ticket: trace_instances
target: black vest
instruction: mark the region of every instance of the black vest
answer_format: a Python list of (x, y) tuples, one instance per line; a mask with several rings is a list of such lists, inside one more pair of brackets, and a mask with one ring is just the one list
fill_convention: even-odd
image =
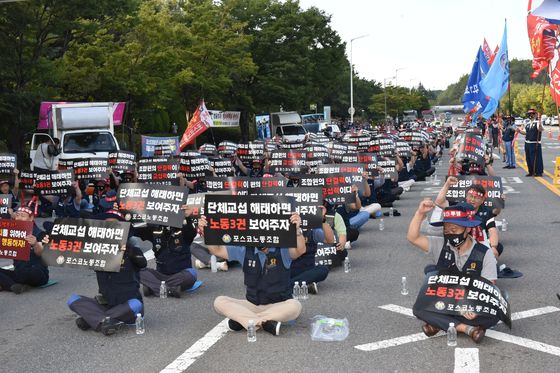
[[(460, 272), (479, 275), (480, 277), (483, 267), (483, 261), (488, 247), (480, 243), (476, 242), (467, 261)], [(459, 271), (455, 263), (455, 257), (454, 253), (449, 246), (445, 243), (436, 265), (437, 269), (454, 269)]]
[(266, 256), (264, 268), (262, 268), (259, 258), (253, 247), (247, 247), (243, 264), (244, 280), (247, 289), (246, 294), (247, 300), (256, 305), (263, 305), (281, 302), (291, 298), (291, 291), (290, 268), (285, 268), (283, 262), (280, 248), (276, 248), (274, 252), (269, 252)]
[(306, 252), (298, 258), (292, 262), (291, 266), (291, 270), (297, 273), (299, 272), (296, 270), (306, 270), (315, 267), (315, 257), (317, 250), (317, 244), (313, 238), (313, 230), (308, 230), (306, 234)]
[(526, 126), (525, 131), (526, 129), (526, 141), (531, 141), (535, 142), (536, 141), (540, 141), (538, 128), (538, 124), (536, 121), (532, 121), (530, 125)]

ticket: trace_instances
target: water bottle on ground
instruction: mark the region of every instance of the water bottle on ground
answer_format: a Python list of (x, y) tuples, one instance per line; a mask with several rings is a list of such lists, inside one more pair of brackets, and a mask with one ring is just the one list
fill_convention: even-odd
[(167, 289), (166, 282), (164, 281), (162, 281), (160, 287), (160, 293), (159, 295), (161, 299), (167, 298)]
[(503, 232), (507, 231), (507, 229), (508, 223), (506, 219), (504, 218), (502, 221), (502, 231), (505, 231)]
[(390, 207), (389, 212), (389, 216), (392, 217), (394, 216), (394, 208), (392, 207)]
[(248, 342), (256, 342), (256, 329), (254, 320), (249, 320), (249, 322), (247, 330), (247, 338)]
[(135, 326), (136, 328), (136, 334), (140, 335), (145, 333), (144, 320), (141, 314), (142, 313), (137, 313), (136, 316)]
[(401, 295), (408, 295), (407, 282), (407, 278), (403, 276), (402, 278), (401, 285)]
[(218, 270), (217, 259), (215, 255), (213, 255), (212, 254), (210, 263), (211, 265), (211, 272), (212, 272), (216, 273)]
[(55, 209), (52, 210), (52, 216), (50, 216), (54, 219), (58, 218), (57, 217), (57, 215)]
[(309, 298), (308, 291), (308, 287), (305, 280), (304, 282), (303, 280), (301, 288), (301, 299), (303, 300), (307, 300)]
[(301, 291), (298, 280), (294, 284), (293, 291), (293, 295), (292, 293), (293, 299), (299, 300), (300, 298), (300, 293)]
[(382, 231), (386, 228), (385, 227), (384, 219), (380, 219), (379, 224), (379, 230)]
[(447, 332), (447, 345), (452, 347), (457, 346), (457, 331), (454, 323), (450, 323)]
[(347, 255), (346, 258), (344, 260), (344, 271), (345, 273), (349, 273), (350, 271), (350, 263), (349, 258)]

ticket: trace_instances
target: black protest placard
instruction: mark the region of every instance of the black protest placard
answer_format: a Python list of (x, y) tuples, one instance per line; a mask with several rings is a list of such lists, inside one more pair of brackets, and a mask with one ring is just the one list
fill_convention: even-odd
[(183, 173), (188, 180), (193, 180), (206, 177), (206, 176), (210, 175), (210, 165), (209, 161), (207, 157), (197, 152), (188, 152), (180, 154), (180, 172)]
[(264, 143), (260, 143), (254, 142), (256, 143), (238, 144), (237, 151), (237, 157), (245, 164), (249, 164), (255, 160), (262, 160), (264, 156)]
[(279, 144), (279, 148), (284, 149), (302, 149), (305, 147), (305, 143), (302, 141), (298, 142), (282, 142)]
[(332, 142), (334, 143), (329, 143), (328, 147), (330, 152), (330, 157), (332, 160), (340, 162), (341, 161), (343, 156), (347, 154), (351, 154), (357, 152), (357, 147), (353, 144), (349, 144), (351, 145), (345, 144), (336, 143)]
[(59, 159), (58, 162), (58, 170), (63, 170), (72, 169), (73, 167), (74, 162), (78, 160), (79, 159)]
[(338, 163), (336, 164), (325, 164), (317, 166), (317, 174), (329, 174), (340, 173), (359, 174), (363, 174), (366, 169), (364, 164), (358, 163)]
[(150, 224), (154, 224), (179, 228), (183, 226), (184, 214), (180, 207), (187, 203), (188, 189), (184, 187), (161, 185), (151, 185), (136, 183), (127, 183), (120, 186), (117, 193), (119, 210), (123, 212), (126, 220), (137, 221), (143, 221)]
[(210, 165), (213, 169), (215, 175), (219, 177), (227, 177), (235, 175), (235, 170), (232, 163), (231, 159), (219, 158), (209, 158)]
[(395, 180), (398, 178), (398, 174), (396, 168), (396, 160), (394, 159), (389, 158), (385, 157), (381, 157), (383, 158), (378, 158), (378, 168), (379, 166), (383, 170), (382, 174), (383, 174), (385, 179), (390, 179)]
[(304, 230), (322, 227), (322, 210), (318, 207), (323, 204), (323, 197), (322, 188), (318, 187), (313, 188), (305, 187), (296, 187), (294, 188), (256, 188), (250, 189), (249, 193), (252, 195), (270, 195), (294, 197), (295, 201), (294, 205), (302, 220), (301, 227)]
[(0, 153), (0, 174), (6, 174), (10, 175), (14, 173), (14, 169), (16, 168), (17, 164), (17, 157), (15, 154), (7, 153)]
[(202, 145), (201, 145), (199, 149), (200, 154), (208, 156), (213, 156), (217, 154), (217, 149), (215, 145), (206, 143)]
[(25, 238), (33, 232), (33, 221), (22, 221), (10, 219), (0, 219), (0, 258), (25, 261), (29, 261), (30, 257), (30, 246)]
[(342, 163), (358, 163), (363, 164), (370, 177), (378, 176), (377, 163), (377, 158), (376, 154), (372, 153), (359, 153), (355, 154), (348, 154), (342, 157)]
[(499, 288), (486, 279), (477, 275), (460, 272), (453, 270), (445, 269), (426, 277), (417, 298), (414, 308), (439, 313), (461, 316), (468, 311), (478, 315), (491, 316), (498, 318), (511, 328), (511, 310), (508, 302), (502, 295)]
[(378, 150), (377, 152), (379, 156), (388, 157), (394, 156), (396, 149), (395, 143), (392, 138), (382, 136), (378, 136), (377, 138), (372, 140), (372, 143), (377, 140), (378, 144)]
[(403, 140), (397, 140), (395, 143), (397, 155), (402, 158), (410, 158), (412, 149), (408, 142), (407, 142)]
[(317, 250), (315, 256), (315, 266), (326, 266), (330, 268), (339, 266), (341, 265), (341, 261), (340, 257), (337, 253), (336, 244), (331, 244), (317, 243)]
[(12, 197), (14, 197), (10, 194), (0, 194), (0, 218), (4, 219), (8, 219), (11, 217), (9, 211), (12, 205)]
[(231, 157), (235, 155), (237, 151), (237, 144), (229, 141), (222, 141), (218, 146), (217, 150), (220, 155), (224, 157)]
[(459, 175), (461, 176), (457, 176), (458, 182), (457, 184), (450, 186), (447, 192), (446, 197), (450, 203), (466, 202), (466, 191), (473, 185), (482, 185), (486, 190), (484, 205), (491, 208), (505, 208), (505, 202), (503, 194), (503, 187), (502, 178), (497, 176)]
[(316, 134), (312, 133), (311, 133), (309, 137), (309, 141), (316, 144), (325, 144), (329, 143), (329, 138), (323, 134), (321, 133)]
[(273, 150), (270, 155), (270, 165), (269, 165), (271, 173), (300, 173), (306, 169), (307, 165), (307, 152), (303, 150)]
[(476, 163), (480, 165), (484, 165), (485, 163), (484, 154), (485, 156), (485, 146), (482, 137), (474, 133), (466, 132), (459, 150), (457, 157), (461, 159)]
[(323, 188), (323, 198), (331, 201), (335, 203), (353, 203), (355, 200), (355, 195), (352, 191), (352, 185), (357, 185), (359, 189), (364, 187), (364, 180), (362, 174), (331, 174), (327, 175), (307, 175), (300, 177), (299, 186), (304, 187), (315, 187), (319, 186)]
[(135, 169), (136, 165), (136, 156), (134, 152), (126, 151), (116, 151), (108, 154), (108, 166), (114, 171), (120, 173), (133, 173)]
[(370, 145), (371, 137), (370, 133), (365, 133), (361, 134), (346, 134), (343, 138), (343, 140), (346, 144), (354, 146), (358, 152), (363, 152), (367, 151)]
[(412, 148), (418, 148), (422, 145), (425, 140), (425, 138), (423, 134), (419, 131), (404, 131), (400, 133), (399, 132), (399, 137), (403, 140), (409, 143)]
[(68, 193), (69, 188), (71, 188), (74, 180), (74, 175), (73, 170), (60, 170), (56, 172), (40, 172), (35, 174), (35, 178), (34, 189), (35, 193), (43, 196), (46, 195), (56, 195), (63, 196)]
[(138, 181), (149, 184), (174, 185), (178, 185), (179, 183), (178, 174), (180, 170), (179, 161), (174, 159), (160, 158), (144, 158), (139, 160), (138, 167)]
[(62, 218), (55, 221), (49, 237), (49, 244), (44, 247), (42, 258), (47, 265), (52, 266), (88, 269), (107, 272), (119, 272), (124, 252), (122, 248), (127, 241), (130, 223), (126, 222), (109, 221), (86, 219)]
[(287, 179), (283, 177), (252, 178), (252, 177), (208, 177), (206, 180), (206, 187), (208, 191), (217, 191), (228, 190), (232, 192), (232, 194), (248, 194), (248, 190), (252, 188), (263, 188), (286, 187)]
[(329, 159), (329, 152), (326, 146), (315, 144), (310, 145), (308, 144), (305, 149), (307, 153), (307, 159), (306, 164), (308, 168), (314, 169), (318, 164), (328, 163)]
[(32, 171), (21, 171), (19, 175), (19, 179), (20, 181), (19, 186), (20, 190), (23, 190), (30, 191), (34, 190), (34, 186), (36, 174)]
[(290, 217), (294, 210), (292, 197), (270, 196), (245, 196), (207, 195), (205, 199), (205, 205), (204, 209), (208, 224), (204, 230), (205, 244), (210, 245), (236, 245), (260, 247), (281, 247), (288, 248), (297, 247), (297, 240), (295, 224), (290, 223)]
[(89, 158), (91, 159), (75, 160), (73, 166), (75, 177), (79, 180), (103, 180), (109, 177), (107, 170), (108, 164), (108, 160), (100, 158)]

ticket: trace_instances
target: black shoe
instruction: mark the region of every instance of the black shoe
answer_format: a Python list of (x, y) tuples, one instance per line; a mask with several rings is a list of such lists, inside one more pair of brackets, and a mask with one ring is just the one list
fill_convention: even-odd
[(524, 176), (526, 177), (531, 177), (534, 175), (531, 173), (529, 173)]
[(516, 166), (511, 166), (508, 168), (512, 169), (516, 169)]
[(29, 286), (24, 284), (14, 283), (10, 288), (11, 291), (16, 294), (20, 294), (29, 290)]
[(232, 331), (240, 331), (244, 329), (244, 327), (238, 322), (234, 320), (230, 319), (228, 319), (228, 328)]
[(178, 287), (174, 287), (168, 288), (167, 293), (168, 291), (168, 296), (177, 298), (181, 298), (182, 292), (180, 286), (176, 286)]
[(313, 294), (318, 295), (318, 284), (315, 282), (313, 282), (309, 285), (308, 290), (309, 294)]
[(507, 165), (501, 168), (505, 169), (509, 169), (510, 167), (511, 166)]
[(277, 321), (269, 320), (262, 324), (262, 328), (274, 336), (278, 336), (280, 334), (280, 330), (281, 322)]
[(147, 297), (155, 295), (154, 294), (154, 293), (150, 288), (145, 285), (142, 285), (143, 291), (143, 295)]
[(91, 329), (90, 325), (81, 317), (78, 317), (75, 321), (76, 324), (78, 328), (84, 331)]
[(123, 329), (125, 325), (124, 322), (116, 320), (116, 319), (109, 318), (104, 320), (103, 320), (102, 324), (101, 322), (100, 330), (104, 335), (109, 336), (114, 334), (119, 331)]
[(401, 216), (401, 213), (396, 210), (394, 210), (393, 215), (395, 217)]
[(535, 177), (542, 177), (542, 173), (538, 174), (534, 174)]

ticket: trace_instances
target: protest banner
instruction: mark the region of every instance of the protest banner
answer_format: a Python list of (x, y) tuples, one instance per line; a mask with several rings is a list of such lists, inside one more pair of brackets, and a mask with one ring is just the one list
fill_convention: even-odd
[(35, 178), (34, 189), (35, 193), (42, 196), (47, 195), (54, 195), (63, 196), (67, 195), (70, 187), (71, 189), (74, 179), (74, 175), (73, 170), (61, 170), (54, 172), (41, 172), (35, 174)]
[(108, 165), (114, 172), (121, 173), (133, 173), (135, 169), (136, 165), (136, 156), (134, 152), (126, 151), (120, 151), (112, 152), (108, 154)]
[(287, 179), (283, 177), (252, 178), (251, 177), (206, 177), (206, 187), (208, 191), (216, 191), (229, 190), (233, 194), (248, 194), (248, 190), (252, 188), (263, 188), (286, 187), (287, 183)]
[(451, 203), (466, 202), (466, 192), (474, 183), (483, 186), (486, 190), (486, 198), (484, 202), (484, 205), (492, 209), (497, 208), (503, 209), (505, 206), (505, 202), (503, 194), (503, 189), (502, 178), (497, 176), (461, 175), (457, 176), (458, 183), (449, 187), (446, 196), (447, 200)]
[(385, 157), (381, 157), (379, 158), (378, 159), (378, 164), (377, 162), (378, 167), (382, 168), (383, 170), (382, 174), (383, 174), (385, 179), (391, 179), (396, 181), (398, 178), (398, 174), (396, 168), (396, 160), (394, 159), (389, 158)]
[(24, 261), (29, 261), (30, 257), (30, 246), (25, 238), (33, 232), (33, 221), (22, 221), (10, 219), (0, 219), (0, 258)]
[(270, 159), (270, 173), (299, 173), (303, 172), (306, 168), (307, 156), (307, 152), (302, 150), (275, 150), (271, 152)]
[(187, 203), (188, 189), (184, 187), (160, 185), (150, 185), (138, 183), (127, 183), (120, 186), (117, 193), (119, 209), (124, 214), (126, 221), (143, 221), (149, 224), (154, 224), (179, 228), (183, 227), (184, 214), (181, 207)]
[(332, 160), (340, 162), (341, 161), (343, 156), (349, 153), (351, 154), (357, 152), (357, 147), (353, 144), (348, 145), (348, 144), (335, 143), (333, 142), (334, 143), (329, 143), (328, 148), (330, 153), (330, 157)]
[(78, 160), (74, 160), (72, 168), (73, 168), (76, 179), (81, 180), (104, 180), (110, 177), (107, 171), (108, 164), (108, 160), (103, 158), (87, 158), (89, 159)]
[(364, 173), (366, 169), (364, 164), (358, 163), (337, 163), (335, 164), (323, 164), (317, 166), (317, 174), (324, 174), (343, 173), (356, 174), (360, 174), (360, 175)]
[(19, 178), (20, 182), (19, 184), (20, 190), (29, 191), (30, 191), (34, 190), (34, 186), (36, 174), (32, 171), (27, 170), (23, 171), (20, 171)]
[(318, 164), (328, 163), (329, 157), (329, 152), (326, 146), (315, 144), (310, 145), (309, 144), (304, 148), (307, 153), (307, 157), (306, 164), (308, 168), (314, 169)]
[(161, 156), (165, 156), (178, 155), (180, 151), (179, 146), (179, 136), (169, 137), (153, 137), (141, 135), (142, 157), (149, 158), (147, 157)]
[(12, 175), (17, 165), (17, 157), (15, 154), (7, 153), (0, 153), (0, 174)]
[(0, 218), (5, 219), (10, 219), (11, 217), (9, 213), (9, 209), (11, 209), (12, 205), (12, 197), (14, 197), (10, 194), (0, 194)]
[(319, 186), (323, 188), (323, 198), (331, 201), (335, 203), (353, 203), (355, 200), (355, 193), (352, 193), (352, 185), (357, 185), (363, 192), (364, 180), (362, 174), (330, 174), (328, 175), (304, 175), (299, 179), (299, 187), (315, 187)]
[(271, 138), (270, 119), (270, 115), (266, 114), (262, 115), (256, 115), (255, 118), (255, 122), (257, 138), (262, 140)]
[(218, 146), (217, 150), (220, 155), (220, 156), (229, 158), (235, 155), (236, 155), (237, 149), (237, 144), (229, 141), (222, 141)]
[(470, 132), (466, 132), (463, 139), (458, 151), (457, 158), (470, 161), (481, 165), (485, 164), (484, 154), (485, 156), (485, 146), (482, 137)]
[(292, 197), (270, 196), (239, 196), (217, 195), (206, 195), (204, 209), (208, 224), (204, 230), (205, 245), (238, 245), (252, 247), (277, 247), (290, 248), (297, 247), (297, 240), (295, 224), (290, 223), (290, 218), (294, 210)]
[(478, 315), (491, 316), (498, 318), (511, 328), (511, 311), (508, 301), (503, 297), (499, 288), (487, 279), (473, 274), (446, 269), (442, 269), (437, 272), (426, 277), (418, 295), (414, 308), (439, 313), (460, 316), (467, 312), (471, 312)]
[(407, 142), (408, 142), (412, 149), (417, 149), (422, 145), (425, 140), (425, 138), (420, 131), (404, 131), (399, 133), (399, 137), (403, 140)]
[(49, 244), (44, 247), (42, 258), (47, 265), (54, 266), (87, 269), (108, 272), (119, 272), (124, 252), (122, 248), (126, 245), (130, 223), (124, 222), (69, 218), (60, 218), (55, 220), (53, 227), (49, 236)]
[(395, 143), (391, 138), (383, 136), (378, 136), (374, 139), (372, 139), (372, 146), (375, 141), (377, 144), (378, 148), (377, 152), (378, 156), (385, 157), (391, 157), (395, 155), (396, 148)]
[(212, 157), (214, 158), (209, 158), (210, 166), (214, 169), (214, 174), (218, 177), (227, 177), (235, 175), (235, 170), (232, 163), (230, 159), (221, 158), (217, 157)]
[(379, 173), (377, 169), (377, 158), (376, 154), (372, 153), (359, 153), (355, 154), (347, 154), (342, 157), (342, 163), (359, 163), (364, 165), (367, 172), (370, 177), (376, 177)]
[(331, 244), (317, 243), (317, 250), (315, 256), (315, 266), (326, 266), (330, 268), (340, 266), (341, 264), (341, 260), (337, 253), (336, 244)]
[(210, 168), (210, 164), (208, 158), (200, 153), (190, 151), (192, 152), (184, 152), (180, 153), (180, 172), (184, 174), (185, 178), (189, 180), (194, 180), (205, 177), (211, 175)]
[(239, 126), (240, 117), (241, 113), (238, 111), (228, 111), (208, 110), (208, 111), (212, 117), (213, 124), (212, 127), (235, 127)]
[(402, 158), (410, 158), (411, 156), (412, 149), (408, 142), (407, 142), (403, 140), (397, 140), (395, 143), (397, 155)]
[(180, 160), (163, 158), (144, 158), (139, 160), (138, 167), (138, 181), (149, 184), (174, 185), (178, 185), (179, 183), (178, 174), (180, 170), (179, 161)]
[(255, 142), (251, 143), (243, 144), (238, 144), (237, 149), (237, 157), (245, 164), (251, 164), (252, 161), (256, 160), (261, 161), (264, 156), (264, 151), (265, 145), (261, 142)]

